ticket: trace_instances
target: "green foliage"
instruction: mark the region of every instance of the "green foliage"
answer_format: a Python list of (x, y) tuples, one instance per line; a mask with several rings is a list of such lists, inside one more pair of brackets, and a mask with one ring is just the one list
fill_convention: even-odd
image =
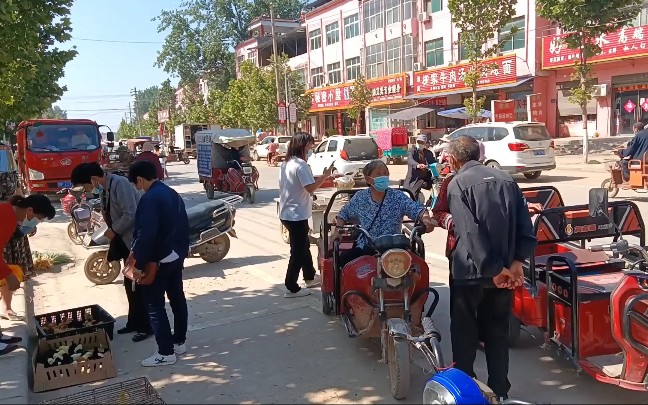
[(64, 66), (74, 58), (77, 52), (73, 50), (61, 50), (55, 45), (66, 43), (70, 38), (71, 26), (69, 17), (72, 0), (4, 0), (0, 6), (0, 71), (0, 122), (7, 120), (19, 121), (31, 117), (38, 116), (60, 98), (67, 88), (56, 83), (64, 74)]
[[(122, 119), (119, 126), (118, 133), (118, 139), (128, 139), (140, 136), (140, 128), (137, 120), (127, 121)], [(144, 136), (157, 136), (159, 133), (159, 125), (157, 121), (157, 117), (150, 114), (148, 119), (143, 119), (141, 125), (142, 130), (141, 135)]]
[(52, 119), (66, 119), (68, 118), (67, 113), (67, 111), (63, 110), (58, 106), (54, 105), (40, 115), (41, 118)]
[(157, 115), (156, 101), (160, 90), (158, 86), (152, 86), (145, 89), (137, 91), (137, 95), (135, 98), (135, 111), (139, 112), (140, 116), (143, 116), (147, 113), (153, 114)]
[(479, 113), (484, 107), (485, 97), (477, 97), (477, 87), (483, 71), (491, 68), (492, 63), (487, 60), (497, 54), (502, 44), (517, 32), (514, 28), (509, 34), (498, 37), (499, 32), (516, 14), (515, 7), (518, 1), (514, 0), (449, 0), (448, 8), (452, 16), (452, 20), (461, 33), (461, 41), (460, 46), (464, 49), (468, 62), (468, 70), (464, 78), (467, 87), (471, 88), (472, 96), (465, 100), (466, 112), (471, 117), (473, 122), (476, 122)]
[(373, 98), (372, 91), (368, 87), (365, 79), (363, 75), (359, 75), (356, 79), (350, 93), (350, 99), (351, 97), (350, 105), (347, 111), (348, 115), (354, 119), (358, 126), (362, 112), (366, 110)]

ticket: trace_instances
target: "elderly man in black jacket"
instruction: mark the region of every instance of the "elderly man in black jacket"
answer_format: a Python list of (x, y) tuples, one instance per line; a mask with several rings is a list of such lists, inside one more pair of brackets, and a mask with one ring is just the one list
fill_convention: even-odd
[(427, 144), (427, 138), (424, 134), (416, 137), (416, 145), (409, 150), (407, 158), (408, 166), (408, 170), (405, 181), (405, 187), (412, 191), (417, 198), (422, 187), (427, 190), (431, 189), (433, 180), (431, 171), (429, 170), (428, 165), (437, 162), (433, 152), (426, 148)]
[(448, 186), (448, 206), (453, 219), (456, 246), (452, 254), (452, 276), (453, 280), (451, 320), (451, 337), (454, 361), (457, 368), (474, 377), (473, 365), (480, 335), (483, 339), (488, 369), (488, 385), (499, 398), (507, 398), (510, 387), (508, 380), (508, 329), (514, 288), (522, 285), (524, 277), (522, 265), (524, 261), (533, 254), (537, 243), (527, 207), (522, 192), (510, 175), (503, 171), (487, 167), (479, 162), (480, 154), (479, 144), (473, 137), (461, 136), (449, 144), (448, 149), (450, 164), (457, 173)]

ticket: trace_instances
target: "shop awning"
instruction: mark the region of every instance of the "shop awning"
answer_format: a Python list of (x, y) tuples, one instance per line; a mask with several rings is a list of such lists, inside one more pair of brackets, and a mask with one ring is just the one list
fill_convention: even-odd
[(440, 109), (439, 107), (429, 106), (416, 106), (396, 112), (391, 114), (386, 117), (388, 119), (402, 120), (404, 121), (411, 120), (415, 119), (432, 111)]
[[(460, 107), (458, 108), (450, 109), (442, 111), (437, 112), (437, 115), (449, 118), (460, 119), (468, 119), (472, 118), (466, 113), (466, 107)], [(490, 118), (492, 113), (488, 110), (483, 110), (483, 109), (478, 115), (478, 117), (483, 118)]]
[[(438, 97), (443, 97), (458, 94), (469, 93), (471, 89), (463, 89), (440, 93), (419, 95), (415, 94), (404, 97), (404, 99), (412, 100), (415, 99), (428, 99)], [(526, 77), (528, 78), (521, 79), (515, 82), (492, 87), (488, 88), (477, 88), (478, 93), (485, 90), (495, 90), (507, 88), (511, 88), (516, 87), (529, 81), (533, 79), (533, 77)]]

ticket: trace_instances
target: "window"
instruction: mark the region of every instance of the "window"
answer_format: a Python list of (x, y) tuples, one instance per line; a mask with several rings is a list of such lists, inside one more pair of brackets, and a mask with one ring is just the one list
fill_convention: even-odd
[(239, 66), (245, 61), (245, 57), (244, 55), (240, 55), (238, 56), (237, 57), (237, 63)]
[(318, 145), (315, 150), (315, 153), (319, 153), (324, 152), (325, 148), (326, 144), (327, 146), (327, 141), (324, 141)]
[(316, 29), (309, 32), (310, 45), (310, 49), (313, 50), (321, 48), (322, 44), (321, 31), (321, 29)]
[(339, 42), (340, 38), (339, 31), (339, 22), (335, 22), (325, 26), (326, 34), (326, 45), (331, 45), (336, 43)]
[(645, 2), (642, 7), (641, 10), (635, 18), (629, 21), (626, 27), (637, 27), (648, 24), (648, 2)]
[(327, 151), (329, 152), (333, 152), (337, 151), (337, 140), (330, 140), (327, 147)]
[(492, 133), (490, 137), (489, 136), (489, 140), (498, 141), (503, 139), (507, 137), (508, 135), (508, 131), (506, 128), (496, 127), (492, 129)]
[(365, 33), (367, 33), (377, 29), (383, 28), (384, 24), (382, 12), (382, 0), (369, 0), (363, 4), (364, 28)]
[(341, 66), (340, 62), (335, 62), (337, 63), (327, 64), (328, 84), (331, 85), (336, 84), (341, 82), (342, 81), (341, 74)]
[(294, 77), (300, 82), (304, 84), (307, 84), (306, 79), (306, 73), (304, 68), (300, 68), (302, 69), (296, 69), (294, 72)]
[(459, 60), (464, 60), (468, 59), (468, 55), (467, 50), (464, 45), (462, 39), (463, 38), (465, 34), (464, 33), (460, 33), (458, 37), (458, 56)]
[[(500, 30), (498, 40), (502, 41), (500, 50), (504, 52), (525, 48), (525, 16), (521, 16), (515, 18), (510, 21)], [(513, 28), (517, 29), (514, 35), (510, 33)]]
[(384, 75), (384, 60), (383, 43), (367, 46), (365, 58), (366, 64), (366, 78), (369, 79), (380, 77)]
[(404, 0), (403, 3), (403, 20), (407, 20), (412, 18), (412, 0)]
[(312, 83), (311, 88), (321, 87), (323, 84), (324, 79), (322, 67), (317, 67), (319, 68), (314, 68), (310, 70), (311, 80)]
[(345, 63), (346, 69), (346, 80), (349, 81), (357, 79), (360, 75), (360, 57), (349, 58), (351, 59), (346, 59)]
[(444, 59), (443, 38), (440, 38), (425, 42), (426, 67), (440, 66), (444, 65)]
[(518, 126), (513, 129), (514, 135), (516, 139), (524, 141), (541, 141), (550, 140), (551, 138), (545, 126), (543, 125), (535, 125), (533, 126), (529, 125), (527, 126)]
[(355, 37), (360, 35), (359, 28), (359, 18), (357, 13), (355, 14), (344, 18), (344, 26), (345, 34), (344, 38), (347, 39)]
[(432, 13), (442, 11), (443, 7), (443, 3), (442, 0), (427, 0), (426, 5), (426, 9), (427, 11)]
[(399, 73), (401, 72), (401, 43), (400, 38), (395, 38), (386, 42), (386, 53), (387, 65), (386, 74), (389, 75)]
[(412, 71), (413, 69), (414, 55), (413, 40), (412, 36), (406, 35), (404, 38), (404, 71)]
[(385, 11), (386, 23), (387, 25), (401, 22), (400, 15), (400, 0), (385, 0)]

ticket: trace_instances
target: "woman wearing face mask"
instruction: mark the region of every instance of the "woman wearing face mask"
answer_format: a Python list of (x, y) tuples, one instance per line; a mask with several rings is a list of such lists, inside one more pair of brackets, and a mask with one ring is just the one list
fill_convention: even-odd
[[(341, 226), (359, 221), (360, 226), (374, 239), (386, 235), (400, 234), (402, 230), (402, 220), (406, 216), (414, 220), (419, 220), (425, 224), (428, 231), (433, 231), (433, 222), (424, 206), (413, 200), (401, 191), (389, 188), (389, 171), (385, 163), (380, 160), (374, 160), (365, 166), (363, 173), (369, 188), (356, 192), (347, 205), (341, 209), (336, 219), (336, 226)], [(340, 263), (341, 267), (355, 258), (365, 255), (373, 255), (373, 251), (366, 248), (366, 242), (361, 234), (352, 249), (341, 254)], [(331, 243), (340, 237), (336, 229), (331, 236)]]
[(331, 175), (332, 167), (325, 169), (321, 177), (315, 181), (306, 160), (307, 153), (313, 147), (314, 139), (309, 133), (299, 132), (293, 136), (288, 145), (286, 159), (282, 164), (280, 169), (279, 184), (280, 193), (279, 212), (280, 219), (284, 227), (288, 230), (290, 243), (290, 257), (285, 279), (286, 292), (284, 296), (290, 298), (310, 295), (310, 290), (301, 288), (298, 283), (300, 269), (302, 270), (306, 288), (315, 287), (319, 282), (319, 278), (316, 273), (310, 251), (309, 228), (308, 220), (312, 215), (312, 203), (310, 194), (320, 187), (325, 180)]
[[(28, 272), (33, 263), (27, 237), (22, 230), (35, 231), (37, 225), (44, 219), (52, 219), (55, 214), (55, 210), (47, 196), (37, 194), (26, 197), (16, 195), (12, 197), (5, 203), (0, 203), (2, 209), (1, 218), (3, 234), (11, 231), (9, 239), (3, 245), (3, 263), (20, 266), (24, 274)], [(11, 309), (12, 293), (13, 289), (9, 282), (5, 282), (0, 288), (4, 310), (0, 315), (0, 317), (11, 320), (18, 320), (22, 319)], [(0, 263), (0, 273), (3, 266)], [(0, 236), (0, 243), (4, 240)]]
[(419, 135), (416, 139), (416, 144), (409, 150), (407, 159), (408, 165), (408, 170), (405, 181), (405, 187), (412, 191), (418, 200), (421, 188), (430, 190), (433, 183), (433, 178), (432, 173), (429, 169), (429, 165), (437, 162), (434, 153), (426, 148), (428, 142), (426, 135)]

